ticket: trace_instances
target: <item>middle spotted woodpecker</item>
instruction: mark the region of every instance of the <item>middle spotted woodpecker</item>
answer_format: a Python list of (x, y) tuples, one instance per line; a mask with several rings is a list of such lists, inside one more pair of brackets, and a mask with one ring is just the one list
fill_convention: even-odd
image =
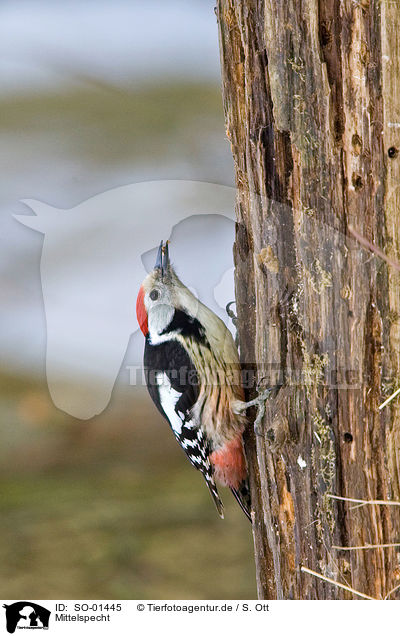
[(215, 480), (229, 487), (249, 520), (251, 506), (242, 436), (247, 423), (244, 412), (247, 407), (240, 379), (240, 369), (237, 349), (232, 337), (222, 320), (196, 298), (177, 276), (169, 260), (168, 247), (161, 242), (154, 269), (147, 275), (139, 291), (136, 308), (138, 321), (145, 338), (144, 364), (147, 386), (151, 397), (161, 414), (167, 419), (176, 438), (193, 466), (199, 470), (204, 477), (219, 514), (223, 518), (223, 505), (218, 492)]

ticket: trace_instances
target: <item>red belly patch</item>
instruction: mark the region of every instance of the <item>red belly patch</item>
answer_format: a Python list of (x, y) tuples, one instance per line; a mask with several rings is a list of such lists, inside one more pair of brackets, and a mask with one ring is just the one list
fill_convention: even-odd
[(224, 485), (237, 489), (246, 476), (247, 472), (245, 459), (244, 455), (241, 435), (227, 443), (219, 450), (213, 452), (210, 456), (210, 460), (214, 467), (216, 479)]

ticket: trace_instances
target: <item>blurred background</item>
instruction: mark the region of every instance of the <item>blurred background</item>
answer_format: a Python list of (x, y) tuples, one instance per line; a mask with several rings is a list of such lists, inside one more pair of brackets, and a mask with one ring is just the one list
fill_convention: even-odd
[(172, 179), (202, 181), (233, 187), (233, 164), (225, 134), (220, 87), (218, 36), (213, 2), (208, 0), (110, 1), (47, 0), (3, 1), (0, 5), (0, 155), (2, 178), (0, 197), (1, 248), (0, 263), (2, 297), (0, 427), (1, 524), (0, 529), (0, 597), (40, 599), (97, 598), (224, 599), (256, 598), (251, 528), (228, 491), (222, 492), (226, 510), (225, 521), (219, 519), (200, 474), (192, 469), (142, 387), (130, 385), (128, 367), (138, 363), (143, 343), (133, 316), (131, 339), (107, 408), (98, 416), (82, 421), (56, 408), (49, 394), (46, 378), (46, 325), (40, 275), (43, 235), (19, 224), (11, 215), (31, 213), (20, 199), (37, 199), (59, 208), (70, 208), (105, 190), (144, 181)]

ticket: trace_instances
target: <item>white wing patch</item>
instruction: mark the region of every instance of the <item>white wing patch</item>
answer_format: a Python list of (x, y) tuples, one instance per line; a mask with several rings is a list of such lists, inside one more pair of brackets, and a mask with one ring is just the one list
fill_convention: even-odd
[(175, 434), (181, 435), (183, 423), (184, 425), (183, 413), (181, 418), (175, 410), (176, 404), (181, 396), (181, 393), (175, 390), (171, 385), (171, 383), (166, 373), (161, 372), (157, 374), (157, 381), (159, 389), (159, 394), (161, 405), (166, 415)]

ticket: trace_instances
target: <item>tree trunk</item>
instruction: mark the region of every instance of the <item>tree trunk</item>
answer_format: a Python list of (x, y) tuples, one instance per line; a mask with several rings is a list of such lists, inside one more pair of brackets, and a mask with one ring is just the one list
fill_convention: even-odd
[(258, 381), (282, 387), (268, 404), (260, 436), (248, 435), (247, 449), (255, 514), (254, 535), (259, 598), (327, 599), (358, 598), (355, 594), (300, 569), (304, 567), (373, 598), (384, 598), (400, 581), (395, 547), (343, 550), (338, 548), (388, 544), (400, 541), (400, 507), (384, 505), (357, 506), (329, 495), (367, 500), (400, 499), (399, 400), (382, 409), (377, 408), (400, 383), (400, 274), (356, 240), (351, 228), (400, 262), (400, 155), (400, 4), (387, 0), (218, 0), (218, 13), (226, 126), (235, 162), (237, 189), (237, 233), (235, 252), (238, 325), (242, 363), (256, 366)]

